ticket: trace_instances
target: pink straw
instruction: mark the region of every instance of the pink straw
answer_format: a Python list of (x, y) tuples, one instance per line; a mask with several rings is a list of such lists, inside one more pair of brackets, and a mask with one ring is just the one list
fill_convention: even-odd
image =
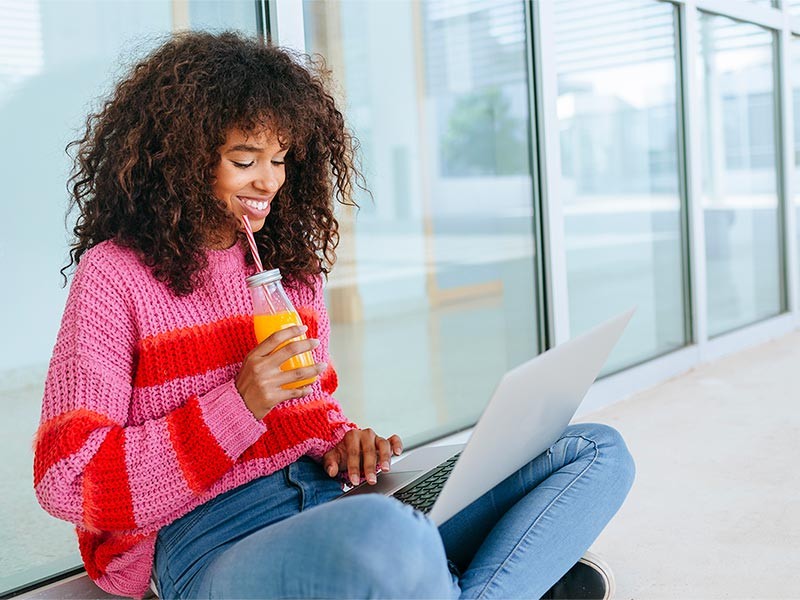
[(242, 215), (242, 220), (244, 224), (246, 236), (256, 265), (259, 271), (263, 271), (264, 270), (254, 238), (252, 229), (247, 215)]

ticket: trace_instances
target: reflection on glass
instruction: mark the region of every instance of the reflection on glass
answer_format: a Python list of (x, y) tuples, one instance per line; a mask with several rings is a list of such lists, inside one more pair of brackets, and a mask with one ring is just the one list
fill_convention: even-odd
[(728, 18), (701, 13), (698, 73), (698, 87), (703, 111), (698, 122), (701, 129), (703, 163), (702, 184), (706, 245), (709, 336), (717, 335), (779, 313), (782, 309), (781, 277), (775, 136), (773, 34), (755, 25), (733, 21)]
[(555, 22), (558, 80), (558, 103), (562, 172), (561, 189), (564, 214), (570, 310), (570, 332), (576, 336), (610, 316), (637, 304), (639, 308), (604, 372), (611, 372), (686, 344), (677, 137), (675, 22), (673, 5), (647, 0), (610, 0), (606, 2), (558, 0), (555, 11)]
[(800, 0), (784, 0), (788, 5), (789, 13), (796, 16), (800, 16)]
[(358, 196), (361, 212), (339, 211), (342, 242), (326, 294), (332, 321), (332, 354), (341, 377), (337, 397), (354, 420), (384, 433), (396, 431), (412, 444), (474, 423), (503, 372), (537, 353), (532, 197), (528, 134), (529, 122), (525, 57), (523, 3), (519, 0), (481, 0), (469, 3), (377, 1), (303, 2), (307, 50), (323, 54), (341, 88), (349, 125), (361, 142), (366, 181), (375, 197)]
[(790, 59), (791, 63), (791, 80), (793, 104), (794, 129), (793, 136), (794, 144), (793, 148), (794, 166), (794, 205), (796, 209), (795, 216), (795, 234), (797, 238), (797, 248), (800, 249), (800, 37), (796, 36), (792, 38)]
[(253, 35), (257, 34), (256, 14), (253, 0), (188, 0), (171, 0), (173, 15), (173, 28), (177, 17), (176, 13), (182, 5), (189, 18), (179, 25), (186, 28), (216, 32), (224, 30), (234, 29)]
[(0, 204), (0, 252), (3, 261), (2, 282), (7, 292), (0, 301), (0, 326), (6, 342), (0, 347), (0, 396), (3, 400), (3, 418), (0, 422), (0, 464), (3, 493), (0, 499), (0, 531), (4, 532), (0, 553), (0, 593), (80, 565), (76, 539), (72, 525), (51, 517), (40, 508), (34, 496), (32, 478), (32, 439), (39, 420), (44, 378), (66, 297), (58, 270), (64, 265), (67, 249), (64, 215), (67, 200), (65, 185), (70, 164), (63, 150), (81, 126), (90, 106), (109, 89), (122, 60), (133, 60), (149, 49), (158, 37), (177, 27), (236, 27), (255, 34), (255, 10), (251, 0), (205, 2), (139, 1), (6, 0), (0, 3), (0, 128), (4, 139), (14, 142), (0, 147), (0, 170), (6, 201)]

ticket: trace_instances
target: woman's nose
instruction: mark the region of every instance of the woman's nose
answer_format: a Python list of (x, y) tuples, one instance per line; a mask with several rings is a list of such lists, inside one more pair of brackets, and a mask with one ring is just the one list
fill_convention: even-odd
[(260, 189), (268, 193), (276, 193), (280, 186), (280, 182), (277, 176), (269, 166), (268, 168), (260, 172), (258, 177), (254, 184)]

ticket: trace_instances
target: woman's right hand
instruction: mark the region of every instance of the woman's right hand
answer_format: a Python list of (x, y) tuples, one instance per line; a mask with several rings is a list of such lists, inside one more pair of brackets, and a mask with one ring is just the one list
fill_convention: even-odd
[(305, 333), (307, 327), (303, 325), (290, 327), (277, 331), (258, 345), (246, 356), (241, 369), (235, 380), (236, 387), (250, 411), (260, 420), (276, 405), (285, 400), (301, 397), (310, 393), (311, 386), (285, 390), (281, 386), (305, 379), (316, 377), (327, 368), (327, 363), (318, 363), (312, 366), (282, 371), (279, 366), (293, 356), (312, 350), (319, 345), (319, 341), (313, 338), (293, 341), (276, 350), (282, 344)]

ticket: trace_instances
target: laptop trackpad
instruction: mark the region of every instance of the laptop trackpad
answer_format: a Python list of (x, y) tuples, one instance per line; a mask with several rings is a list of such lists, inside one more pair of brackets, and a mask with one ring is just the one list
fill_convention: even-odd
[(464, 448), (464, 443), (456, 444), (424, 447), (413, 450), (392, 461), (392, 468), (390, 472), (382, 472), (378, 474), (378, 479), (375, 485), (362, 484), (345, 492), (343, 496), (368, 493), (378, 493), (390, 495), (424, 473), (434, 468)]
[(369, 493), (379, 493), (388, 495), (396, 491), (420, 475), (422, 471), (414, 471), (379, 473), (376, 485), (371, 485), (364, 483), (346, 492), (343, 496), (348, 496)]

